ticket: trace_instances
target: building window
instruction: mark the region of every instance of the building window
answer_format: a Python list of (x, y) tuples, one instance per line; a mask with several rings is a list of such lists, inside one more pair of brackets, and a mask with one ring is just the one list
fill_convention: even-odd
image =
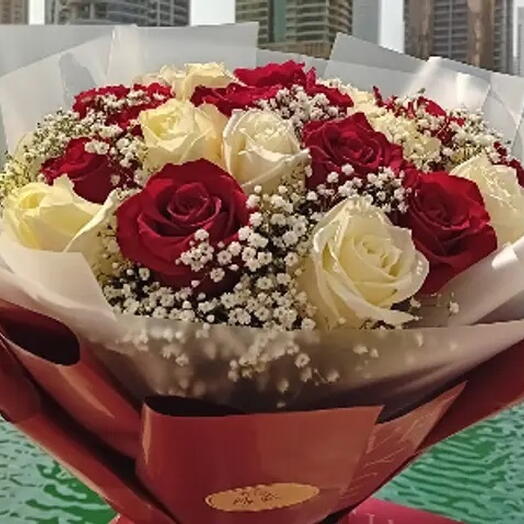
[(89, 19), (90, 17), (90, 5), (88, 4), (84, 4), (86, 5), (82, 5), (78, 6), (77, 10), (77, 14), (78, 18), (85, 19)]
[(99, 19), (105, 19), (107, 16), (107, 4), (105, 3), (99, 3), (95, 4), (95, 17)]
[(270, 19), (270, 41), (275, 42), (280, 42), (286, 40), (286, 8), (287, 0), (270, 0), (270, 11), (269, 15)]

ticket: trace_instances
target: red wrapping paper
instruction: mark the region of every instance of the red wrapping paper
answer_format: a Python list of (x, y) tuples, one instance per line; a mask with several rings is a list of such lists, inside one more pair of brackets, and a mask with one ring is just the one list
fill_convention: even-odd
[[(456, 521), (447, 518), (376, 499), (369, 499), (347, 517), (341, 520), (339, 524), (454, 524), (461, 524)], [(135, 524), (125, 517), (118, 516), (109, 524)]]
[(343, 494), (339, 509), (350, 507), (359, 503), (381, 487), (385, 478), (389, 477), (394, 473), (413, 456), (434, 427), (451, 405), (463, 391), (464, 385), (460, 385), (446, 392), (435, 399), (401, 417), (375, 426), (365, 452), (361, 458), (359, 465), (347, 492)]
[[(176, 399), (151, 399), (145, 407), (142, 446), (137, 469), (139, 477), (182, 523), (203, 522), (241, 524), (246, 522), (246, 511), (250, 522), (257, 524), (268, 521), (266, 511), (270, 511), (272, 524), (303, 524), (319, 522), (332, 511), (354, 473), (381, 408), (355, 408), (293, 413), (199, 417), (171, 416), (177, 409)], [(304, 486), (303, 502), (295, 505), (290, 490), (300, 490), (299, 486)], [(176, 445), (176, 452), (165, 452)], [(282, 488), (283, 483), (296, 486)], [(252, 489), (261, 484), (264, 488)]]
[(18, 307), (0, 300), (0, 325), (5, 334), (4, 341), (40, 386), (48, 393), (79, 423), (113, 448), (130, 457), (135, 457), (138, 445), (139, 412), (122, 393), (103, 367), (95, 360), (91, 354), (64, 325), (42, 315)]
[(427, 438), (421, 447), (421, 451), (476, 423), (524, 400), (524, 341), (499, 354), (487, 362), (468, 373), (464, 391), (457, 399)]
[[(198, 404), (170, 397), (154, 397), (147, 400), (140, 415), (86, 348), (79, 345), (71, 332), (57, 322), (3, 302), (0, 308), (0, 330), (3, 343), (0, 347), (0, 410), (6, 418), (41, 445), (108, 501), (111, 506), (134, 524), (263, 524), (316, 524), (341, 509), (354, 507), (431, 445), (455, 432), (524, 398), (524, 382), (521, 371), (524, 364), (524, 344), (519, 344), (469, 373), (462, 384), (452, 387), (438, 397), (396, 419), (376, 424), (381, 406), (324, 410), (294, 413), (217, 416), (217, 412), (203, 412)], [(348, 522), (359, 523), (366, 506), (360, 506)], [(69, 352), (76, 347), (77, 352), (72, 359)]]
[(41, 391), (35, 386), (5, 345), (0, 344), (0, 411), (5, 418), (34, 441), (103, 498), (117, 511), (133, 515), (135, 524), (174, 524), (173, 520), (159, 508), (135, 479), (132, 470), (132, 462), (99, 445), (88, 435)]

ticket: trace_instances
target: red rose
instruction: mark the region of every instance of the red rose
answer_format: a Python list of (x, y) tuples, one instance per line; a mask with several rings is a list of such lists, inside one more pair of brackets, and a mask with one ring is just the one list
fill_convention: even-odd
[[(420, 96), (412, 100), (405, 106), (397, 104), (397, 107), (402, 111), (405, 116), (411, 117), (415, 117), (419, 108), (423, 108), (424, 112), (431, 116), (436, 117), (448, 117), (447, 112), (438, 104), (434, 101), (422, 96)], [(397, 97), (391, 97), (395, 99)]]
[[(117, 125), (124, 130), (129, 130), (133, 133), (140, 133), (140, 128), (136, 124), (136, 120), (142, 111), (155, 108), (172, 98), (171, 88), (158, 83), (154, 83), (147, 86), (135, 85), (131, 88), (123, 86), (111, 86), (94, 89), (80, 93), (75, 99), (73, 110), (79, 114), (81, 118), (85, 117), (90, 110), (102, 112), (107, 114), (106, 125)], [(103, 99), (109, 96), (118, 101), (122, 101), (118, 108), (108, 106)], [(132, 101), (127, 98), (132, 90), (135, 94)]]
[(192, 103), (197, 106), (208, 103), (216, 106), (221, 113), (230, 116), (234, 109), (245, 109), (251, 107), (255, 107), (257, 102), (275, 97), (281, 86), (264, 86), (262, 87), (248, 86), (232, 83), (226, 87), (220, 88), (212, 88), (201, 86), (197, 87), (191, 99)]
[[(329, 87), (321, 84), (317, 84), (316, 72), (313, 68), (307, 72), (304, 71), (304, 64), (291, 61), (280, 64), (273, 63), (260, 67), (252, 69), (235, 69), (235, 76), (247, 86), (262, 88), (267, 87), (276, 88), (289, 88), (295, 85), (302, 86), (307, 94), (312, 97), (319, 93), (323, 93), (329, 101), (330, 105), (345, 109), (353, 106), (353, 100), (346, 94), (341, 93), (338, 89)], [(270, 96), (261, 96), (258, 98), (270, 98)]]
[(417, 100), (418, 106), (423, 106), (426, 113), (432, 116), (439, 117), (447, 117), (447, 112), (438, 104), (434, 101), (425, 97), (421, 96)]
[(508, 151), (506, 147), (499, 142), (496, 142), (494, 145), (495, 149), (499, 155), (500, 159), (499, 163), (506, 166), (514, 168), (520, 185), (524, 187), (524, 169), (520, 161), (515, 158), (512, 158)]
[(444, 172), (421, 173), (416, 179), (412, 177), (412, 185), (408, 200), (408, 212), (400, 216), (399, 224), (410, 229), (416, 247), (430, 262), (430, 272), (422, 289), (423, 293), (436, 293), (451, 279), (495, 250), (497, 246), (496, 233), (490, 225), (490, 218), (485, 208), (482, 197), (475, 183), (468, 180), (450, 175)]
[(309, 122), (304, 128), (303, 137), (305, 146), (309, 148), (312, 159), (312, 176), (307, 179), (308, 187), (313, 188), (325, 183), (328, 175), (332, 172), (343, 173), (342, 167), (347, 164), (351, 165), (356, 176), (364, 176), (370, 173), (377, 173), (381, 167), (389, 167), (394, 170), (402, 169), (404, 162), (402, 148), (389, 142), (384, 134), (375, 131), (371, 126), (363, 113), (357, 113), (341, 120)]
[(391, 96), (385, 100), (380, 90), (377, 86), (373, 86), (373, 91), (376, 103), (379, 107), (383, 107), (394, 112), (398, 116), (402, 115), (411, 118), (416, 117), (418, 107), (419, 108), (423, 108), (426, 113), (435, 117), (447, 117), (447, 112), (438, 104), (432, 100), (422, 96), (416, 98), (411, 100), (406, 104), (400, 101), (399, 97), (395, 96)]
[(87, 152), (84, 147), (91, 140), (88, 138), (77, 138), (70, 141), (64, 153), (61, 157), (50, 159), (44, 163), (41, 170), (45, 177), (47, 183), (52, 184), (55, 179), (65, 174), (70, 178), (74, 185), (75, 192), (80, 196), (94, 203), (103, 203), (114, 187), (111, 181), (111, 176), (117, 173), (116, 169), (111, 165), (107, 156)]
[(166, 165), (161, 171), (150, 178), (142, 191), (126, 200), (117, 210), (117, 239), (122, 252), (125, 257), (152, 270), (161, 281), (177, 288), (188, 286), (195, 280), (202, 280), (201, 289), (208, 291), (217, 285), (208, 277), (209, 267), (196, 272), (189, 266), (176, 262), (184, 252), (189, 251), (197, 230), (205, 230), (209, 235), (208, 242), (212, 245), (222, 242), (225, 246), (236, 239), (239, 228), (248, 224), (249, 214), (246, 204), (247, 197), (234, 178), (217, 166), (205, 160), (198, 160), (181, 165)]
[(335, 106), (345, 111), (349, 108), (354, 106), (353, 101), (350, 96), (339, 91), (338, 89), (315, 83), (312, 83), (306, 86), (305, 85), (305, 90), (308, 95), (312, 97), (318, 94), (324, 94), (328, 100), (330, 106)]
[(306, 73), (304, 70), (304, 63), (298, 63), (291, 60), (281, 64), (273, 63), (252, 69), (248, 68), (238, 68), (233, 72), (240, 81), (249, 86), (265, 87), (279, 85), (283, 87), (290, 87), (293, 85), (305, 85), (316, 81), (316, 74), (313, 68)]

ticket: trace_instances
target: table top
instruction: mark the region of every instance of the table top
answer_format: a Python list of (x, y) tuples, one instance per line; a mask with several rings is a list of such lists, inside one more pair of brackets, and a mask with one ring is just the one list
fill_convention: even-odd
[[(441, 444), (383, 489), (378, 496), (384, 499), (442, 514), (470, 524), (522, 524), (524, 520), (524, 406), (519, 406), (472, 428)], [(112, 511), (99, 499), (30, 443), (7, 423), (1, 422), (0, 427), (0, 523), (5, 524), (25, 524), (29, 522), (40, 524), (106, 524), (113, 516)]]

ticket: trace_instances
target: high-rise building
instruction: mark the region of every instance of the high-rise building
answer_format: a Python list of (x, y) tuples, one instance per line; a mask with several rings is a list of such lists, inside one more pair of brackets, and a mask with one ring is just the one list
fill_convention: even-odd
[(495, 68), (501, 72), (512, 73), (513, 71), (514, 49), (514, 0), (495, 0), (495, 12), (494, 49), (494, 60)]
[(353, 0), (352, 20), (353, 36), (365, 40), (376, 43), (380, 43), (381, 39), (381, 23), (384, 0)]
[(513, 0), (404, 0), (405, 36), (405, 52), (424, 59), (430, 56), (441, 56), (489, 69), (504, 72), (511, 72), (513, 64)]
[(143, 26), (164, 26), (189, 25), (189, 0), (51, 0), (47, 0), (46, 7), (46, 23), (67, 24), (135, 24)]
[(0, 0), (0, 24), (28, 24), (28, 6), (29, 0)]
[(517, 40), (516, 61), (514, 73), (519, 75), (524, 76), (524, 7), (519, 7), (517, 13)]
[(329, 56), (332, 44), (338, 32), (351, 33), (352, 11), (353, 0), (236, 0), (236, 18), (237, 22), (256, 21), (260, 23), (259, 44), (263, 47), (278, 50), (305, 54), (325, 58)]

